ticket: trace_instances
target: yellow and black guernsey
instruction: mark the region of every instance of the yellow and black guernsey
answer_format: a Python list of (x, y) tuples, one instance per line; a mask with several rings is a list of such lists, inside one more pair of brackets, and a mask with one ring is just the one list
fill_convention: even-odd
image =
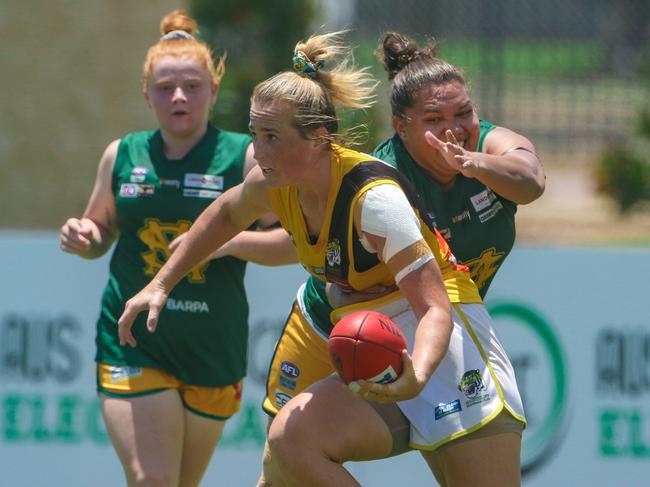
[(245, 153), (250, 141), (249, 135), (228, 132), (209, 126), (205, 135), (182, 160), (167, 160), (163, 150), (163, 142), (159, 130), (127, 134), (120, 142), (112, 177), (112, 188), (116, 203), (117, 225), (120, 233), (110, 264), (109, 282), (103, 294), (101, 312), (98, 320), (96, 361), (112, 365), (152, 367), (164, 370), (182, 381), (195, 385), (215, 387), (230, 385), (238, 381), (245, 375), (248, 332), (248, 306), (244, 286), (245, 262), (231, 257), (214, 260), (194, 268), (174, 289), (161, 313), (156, 333), (146, 332), (146, 313), (141, 313), (134, 323), (133, 332), (138, 344), (136, 348), (119, 346), (117, 321), (124, 309), (125, 302), (147, 284), (170, 256), (169, 243), (190, 228), (191, 224), (206, 207), (223, 192), (242, 181)]
[(309, 273), (320, 280), (335, 283), (347, 290), (363, 290), (377, 284), (394, 285), (394, 279), (386, 264), (380, 261), (375, 254), (367, 252), (360, 242), (353, 220), (353, 210), (357, 202), (371, 188), (381, 184), (395, 184), (402, 188), (420, 220), (422, 233), (440, 268), (449, 297), (452, 302), (481, 303), (480, 297), (466, 267), (458, 265), (447, 244), (420, 209), (419, 197), (408, 181), (393, 167), (366, 154), (333, 145), (328, 198), (323, 226), (318, 236), (309, 236), (300, 205), (297, 186), (288, 186), (269, 189), (271, 203), (283, 226), (290, 234), (296, 246), (299, 260)]

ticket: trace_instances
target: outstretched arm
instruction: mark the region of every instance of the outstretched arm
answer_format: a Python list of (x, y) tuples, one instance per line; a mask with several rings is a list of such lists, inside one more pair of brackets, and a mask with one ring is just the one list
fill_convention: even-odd
[[(286, 231), (281, 228), (271, 228), (273, 229), (252, 231), (248, 230), (241, 232), (223, 245), (209, 254), (207, 260), (217, 259), (222, 257), (231, 256), (261, 265), (272, 266), (288, 265), (298, 262), (296, 250), (294, 244)], [(169, 248), (173, 253), (187, 236), (187, 232), (177, 237), (170, 243)]]
[(180, 245), (148, 285), (126, 303), (124, 312), (118, 321), (120, 342), (123, 346), (126, 342), (135, 347), (136, 342), (131, 332), (132, 325), (138, 313), (148, 308), (147, 329), (155, 332), (160, 311), (173, 287), (196, 265), (206, 259), (211, 252), (251, 225), (254, 221), (270, 209), (270, 204), (267, 197), (265, 180), (260, 170), (257, 168), (251, 171), (243, 183), (230, 189), (212, 203), (197, 219)]
[(288, 233), (282, 228), (268, 229), (270, 230), (246, 231), (242, 232), (215, 251), (209, 258), (216, 258), (229, 255), (261, 265), (274, 266), (293, 264), (298, 262), (296, 250), (295, 246)]
[(497, 127), (488, 133), (484, 141), (483, 152), (473, 152), (465, 150), (457, 141), (450, 129), (445, 133), (447, 141), (442, 141), (429, 131), (425, 135), (428, 143), (442, 154), (448, 164), (459, 171), (467, 177), (475, 178), (500, 195), (518, 204), (527, 204), (537, 199), (543, 194), (545, 187), (545, 176), (542, 164), (536, 153), (533, 145), (527, 138), (508, 129), (501, 127)]

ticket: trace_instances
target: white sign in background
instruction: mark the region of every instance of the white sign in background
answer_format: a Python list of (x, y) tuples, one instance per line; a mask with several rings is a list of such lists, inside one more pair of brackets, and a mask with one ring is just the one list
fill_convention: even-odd
[[(515, 365), (530, 424), (524, 435), (524, 487), (577, 485), (638, 487), (647, 484), (650, 467), (650, 317), (646, 303), (649, 289), (650, 251), (529, 248), (516, 248), (493, 284), (488, 303), (503, 341)], [(97, 405), (94, 370), (94, 337), (99, 301), (107, 277), (108, 257), (89, 262), (60, 252), (55, 233), (0, 233), (0, 450), (1, 484), (15, 486), (111, 486), (124, 484), (120, 465), (109, 444)], [(260, 410), (265, 374), (272, 348), (305, 272), (299, 267), (268, 268), (250, 265), (246, 281), (251, 307), (251, 330), (249, 369), (241, 412), (231, 420), (202, 484), (233, 487), (253, 485), (258, 477), (266, 417)], [(408, 477), (410, 485), (432, 485), (431, 475), (416, 452), (393, 459), (347, 465), (363, 486), (392, 486)]]

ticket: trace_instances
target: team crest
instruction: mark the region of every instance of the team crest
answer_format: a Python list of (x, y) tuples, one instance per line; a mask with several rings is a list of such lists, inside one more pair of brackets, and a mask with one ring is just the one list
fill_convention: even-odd
[(483, 251), (479, 257), (463, 262), (468, 268), (469, 266), (471, 276), (477, 287), (480, 290), (484, 289), (486, 284), (491, 281), (494, 275), (498, 270), (502, 260), (506, 254), (505, 252), (498, 252), (495, 247), (492, 247)]
[(329, 241), (328, 241), (326, 254), (326, 258), (328, 266), (332, 267), (336, 266), (340, 266), (341, 262), (341, 248), (340, 243), (338, 239), (335, 238)]
[(463, 392), (467, 399), (466, 403), (466, 407), (489, 400), (489, 394), (484, 392), (486, 387), (479, 370), (478, 369), (474, 369), (465, 372), (462, 377), (459, 384), (458, 389)]
[[(138, 236), (148, 249), (140, 254), (146, 266), (143, 270), (145, 275), (154, 276), (171, 256), (169, 245), (172, 240), (189, 230), (191, 222), (183, 220), (175, 222), (162, 222), (158, 219), (152, 218), (145, 218), (143, 227), (138, 230)], [(167, 308), (172, 308), (177, 311), (204, 312), (209, 312), (207, 305), (204, 301), (187, 301), (181, 300), (175, 301), (169, 300)], [(186, 276), (190, 283), (204, 283), (206, 279), (205, 271), (210, 261), (195, 266)]]

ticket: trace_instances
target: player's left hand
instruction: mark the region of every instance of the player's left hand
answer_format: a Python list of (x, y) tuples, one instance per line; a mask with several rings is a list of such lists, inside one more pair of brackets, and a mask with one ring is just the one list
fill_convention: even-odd
[(398, 379), (391, 383), (383, 384), (379, 384), (362, 380), (351, 382), (348, 386), (351, 391), (359, 397), (371, 401), (381, 403), (392, 403), (411, 399), (419, 395), (426, 383), (426, 378), (420, 376), (414, 368), (411, 357), (409, 355), (407, 350), (402, 350), (402, 357), (403, 369)]
[(124, 311), (118, 321), (118, 334), (121, 347), (128, 344), (132, 347), (136, 347), (137, 343), (132, 333), (132, 326), (138, 314), (142, 311), (148, 310), (147, 323), (146, 321), (148, 332), (154, 332), (157, 326), (159, 315), (165, 304), (169, 293), (155, 276), (141, 291), (126, 302)]
[(425, 138), (428, 144), (439, 152), (443, 158), (451, 168), (456, 170), (465, 176), (475, 178), (481, 169), (479, 159), (476, 157), (477, 153), (465, 150), (457, 140), (452, 130), (446, 130), (445, 135), (447, 141), (442, 141), (428, 130), (425, 134)]

